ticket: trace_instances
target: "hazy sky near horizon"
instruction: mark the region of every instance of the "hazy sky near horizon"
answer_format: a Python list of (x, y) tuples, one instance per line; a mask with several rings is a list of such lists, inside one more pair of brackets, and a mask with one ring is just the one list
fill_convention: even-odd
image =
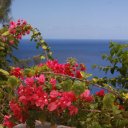
[(20, 18), (20, 19), (24, 19), (26, 20), (35, 27), (37, 27), (41, 32), (44, 38), (53, 39), (53, 38), (72, 39), (128, 39), (128, 0), (14, 0), (11, 7), (11, 13), (15, 21), (16, 20)]

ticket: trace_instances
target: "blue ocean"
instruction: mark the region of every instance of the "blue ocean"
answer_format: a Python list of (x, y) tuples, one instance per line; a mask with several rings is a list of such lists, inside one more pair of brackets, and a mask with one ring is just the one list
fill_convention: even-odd
[[(101, 65), (109, 65), (108, 61), (102, 60), (102, 54), (109, 54), (109, 46), (110, 40), (97, 40), (73, 39), (46, 39), (45, 41), (47, 42), (51, 49), (53, 53), (53, 57), (59, 61), (61, 63), (65, 63), (67, 59), (71, 57), (76, 58), (79, 63), (83, 63), (85, 64), (87, 68), (87, 72), (93, 74), (93, 76), (95, 76), (102, 77), (107, 75), (97, 69), (92, 69), (92, 65), (94, 64)], [(14, 52), (15, 55), (19, 58), (29, 58), (35, 55), (42, 53), (42, 49), (36, 49), (36, 43), (28, 40), (22, 40), (19, 45), (19, 49)], [(127, 41), (117, 40), (113, 40), (120, 43), (127, 43)], [(110, 75), (109, 73), (108, 75)]]

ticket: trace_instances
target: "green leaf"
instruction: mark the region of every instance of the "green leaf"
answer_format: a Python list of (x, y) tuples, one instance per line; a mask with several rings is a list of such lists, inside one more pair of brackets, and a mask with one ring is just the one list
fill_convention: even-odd
[(113, 106), (112, 109), (114, 114), (120, 114), (121, 112), (121, 110), (119, 110), (118, 106)]
[(45, 51), (48, 47), (46, 45), (43, 45), (42, 47)]
[(7, 31), (3, 33), (2, 36), (6, 36), (9, 35), (9, 31)]
[(103, 60), (107, 58), (107, 55), (105, 54), (103, 54), (102, 57)]
[(15, 87), (19, 85), (19, 80), (14, 76), (10, 76), (7, 82), (8, 82), (8, 83), (11, 87)]
[(86, 72), (81, 71), (80, 73), (83, 78), (87, 78), (92, 76), (92, 74), (84, 73)]
[(0, 127), (0, 128), (4, 128), (1, 124)]
[(85, 89), (85, 83), (80, 81), (75, 81), (72, 87), (72, 90), (76, 93), (74, 94), (80, 95), (82, 92), (83, 94), (83, 92)]
[(42, 40), (39, 42), (43, 43), (46, 41)]
[(112, 108), (114, 104), (115, 96), (113, 94), (109, 93), (105, 95), (103, 99), (103, 108), (109, 109), (113, 109)]
[(64, 91), (70, 91), (72, 86), (72, 80), (71, 79), (67, 79), (61, 83), (62, 87)]
[(42, 55), (40, 58), (43, 60), (45, 59), (45, 56)]
[(86, 78), (86, 76), (85, 72), (81, 71), (80, 73), (83, 78)]
[(9, 76), (9, 74), (6, 70), (0, 69), (0, 74), (2, 74), (6, 76)]

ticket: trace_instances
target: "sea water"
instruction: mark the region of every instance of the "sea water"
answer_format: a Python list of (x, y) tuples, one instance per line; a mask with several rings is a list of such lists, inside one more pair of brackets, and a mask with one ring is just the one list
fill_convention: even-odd
[[(100, 71), (97, 69), (93, 69), (92, 66), (93, 65), (95, 64), (105, 66), (110, 64), (108, 61), (102, 60), (102, 55), (104, 54), (108, 54), (109, 56), (109, 46), (110, 40), (94, 40), (88, 39), (90, 40), (84, 39), (46, 39), (45, 41), (47, 42), (53, 53), (53, 57), (59, 61), (61, 63), (65, 63), (67, 59), (71, 57), (76, 58), (79, 63), (83, 63), (85, 64), (87, 69), (87, 73), (93, 74), (93, 76), (103, 77), (108, 76), (112, 76), (110, 73), (106, 74), (104, 72)], [(36, 43), (26, 39), (25, 40), (21, 40), (21, 41), (19, 44), (19, 48), (18, 50), (14, 50), (14, 54), (19, 58), (22, 59), (26, 59), (42, 53), (42, 49), (36, 49)], [(120, 43), (127, 43), (127, 40), (113, 40)]]

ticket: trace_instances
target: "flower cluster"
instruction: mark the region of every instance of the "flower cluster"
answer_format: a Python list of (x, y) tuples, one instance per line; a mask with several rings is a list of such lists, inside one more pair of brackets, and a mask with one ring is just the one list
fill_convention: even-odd
[(16, 68), (12, 68), (10, 74), (11, 75), (13, 75), (20, 78), (21, 77), (23, 76), (22, 71), (22, 69), (18, 67), (14, 67)]
[(77, 114), (78, 110), (78, 108), (71, 104), (76, 101), (76, 97), (74, 93), (72, 91), (68, 92), (59, 92), (56, 90), (54, 90), (50, 92), (50, 102), (48, 106), (48, 110), (51, 111), (57, 110), (62, 111), (66, 109), (67, 107), (70, 112), (70, 115), (74, 115)]
[[(58, 61), (54, 60), (50, 60), (46, 62), (46, 63), (38, 65), (38, 69), (33, 76), (29, 77), (26, 77), (24, 70), (17, 67), (12, 69), (10, 72), (11, 75), (13, 75), (18, 78), (22, 78), (21, 83), (17, 90), (17, 97), (16, 99), (11, 101), (10, 104), (10, 108), (13, 114), (9, 117), (14, 118), (18, 121), (24, 123), (29, 117), (29, 110), (37, 109), (38, 110), (43, 111), (46, 109), (50, 112), (54, 112), (61, 113), (65, 112), (65, 109), (69, 114), (71, 116), (75, 116), (78, 112), (78, 108), (76, 104), (75, 106), (76, 103), (79, 99), (79, 97), (83, 98), (83, 97), (87, 99), (86, 102), (90, 102), (90, 100), (88, 100), (90, 96), (83, 93), (81, 96), (77, 96), (73, 91), (71, 91), (58, 90), (57, 87), (58, 82), (60, 84), (57, 78), (55, 77), (49, 77), (44, 75), (42, 71), (40, 73), (38, 70), (43, 69), (41, 68), (47, 67), (48, 71), (56, 74), (64, 75), (78, 78), (82, 78), (80, 71), (85, 71), (85, 69), (84, 65), (78, 65), (76, 62), (73, 66), (69, 63), (63, 64), (58, 63)], [(10, 124), (14, 124), (15, 123), (11, 122), (10, 118), (4, 120), (4, 125), (10, 127), (11, 127)], [(51, 85), (51, 89), (47, 92), (48, 85)], [(84, 92), (89, 91), (88, 89)]]
[(85, 90), (80, 96), (81, 99), (88, 102), (92, 102), (94, 99), (92, 95), (90, 94), (90, 90)]
[[(57, 62), (59, 61), (55, 60), (48, 60), (46, 63), (37, 65), (40, 67), (40, 68), (44, 66), (48, 66), (46, 67), (49, 68), (49, 72), (50, 71), (57, 74), (67, 75), (76, 78), (74, 77), (79, 78), (81, 78), (79, 79), (83, 78), (82, 74), (81, 73), (82, 71), (86, 71), (86, 69), (84, 65), (82, 64), (79, 65), (76, 63), (73, 65), (69, 63), (61, 64)], [(14, 68), (12, 68), (11, 71), (11, 75), (13, 75), (17, 77), (22, 77), (22, 69), (21, 69), (18, 67)], [(52, 78), (51, 83), (53, 83), (53, 80), (55, 82)]]
[[(10, 101), (10, 108), (13, 114), (8, 116), (8, 117), (12, 117), (11, 118), (7, 118), (6, 119), (7, 115), (5, 116), (3, 124), (8, 127), (11, 128), (13, 127), (15, 123), (14, 123), (10, 120), (13, 118), (18, 121), (18, 122), (23, 123), (29, 118), (29, 110), (38, 110), (42, 111), (46, 109), (50, 112), (56, 111), (60, 113), (64, 113), (62, 112), (67, 109), (69, 111), (69, 115), (76, 115), (78, 112), (78, 108), (72, 104), (77, 100), (77, 99), (75, 95), (72, 91), (68, 92), (60, 91), (52, 89), (49, 93), (44, 90), (43, 87), (46, 86), (45, 83), (45, 79), (44, 75), (41, 74), (39, 77), (35, 77), (27, 78), (24, 80), (25, 86), (21, 84), (18, 89), (17, 91), (17, 95), (18, 95), (17, 99)], [(55, 86), (55, 83), (54, 84)]]
[[(30, 34), (30, 31), (32, 27), (30, 25), (29, 26), (25, 20), (20, 20), (20, 18), (17, 22), (11, 21), (9, 25), (9, 33), (13, 35), (15, 35), (13, 36), (17, 39), (21, 39), (22, 37), (22, 35)], [(11, 40), (11, 44), (13, 41), (14, 40)]]
[(3, 125), (8, 127), (9, 128), (13, 128), (14, 125), (15, 127), (15, 122), (14, 124), (11, 120), (11, 116), (9, 115), (10, 116), (6, 115), (4, 117), (4, 121)]
[(96, 95), (100, 97), (104, 97), (105, 93), (104, 90), (100, 90), (99, 92), (96, 92)]
[[(85, 109), (85, 108), (90, 109), (91, 104), (96, 104), (97, 98), (99, 103), (104, 99), (105, 95), (105, 91), (102, 89), (94, 94), (91, 94), (91, 91), (85, 86), (80, 94), (75, 93), (75, 90), (72, 89), (72, 87), (77, 85), (73, 84), (75, 79), (79, 80), (83, 80), (83, 76), (82, 76), (81, 72), (85, 71), (85, 66), (82, 64), (78, 64), (76, 63), (72, 64), (68, 63), (64, 64), (60, 64), (57, 60), (49, 60), (45, 63), (43, 63), (38, 65), (34, 68), (32, 68), (26, 72), (26, 70), (17, 67), (11, 69), (10, 74), (15, 76), (16, 77), (21, 81), (20, 85), (17, 89), (16, 94), (17, 94), (15, 98), (11, 101), (9, 105), (12, 112), (12, 114), (10, 115), (6, 115), (4, 119), (4, 125), (10, 128), (12, 128), (15, 124), (16, 123), (11, 120), (14, 120), (20, 123), (23, 123), (27, 121), (30, 117), (30, 111), (35, 110), (38, 112), (41, 111), (45, 111), (51, 113), (57, 113), (57, 115), (63, 115), (65, 112), (71, 118), (80, 113), (78, 112), (81, 111)], [(67, 92), (64, 88), (66, 87), (61, 86), (66, 79), (64, 78), (67, 78), (71, 80), (71, 88), (70, 86)], [(124, 107), (119, 104), (115, 104), (115, 106), (119, 106), (116, 108), (119, 110), (124, 110)], [(101, 103), (99, 108), (102, 108)], [(66, 83), (65, 86), (67, 86)]]
[(46, 65), (55, 73), (56, 73), (72, 76), (73, 77), (82, 78), (82, 76), (80, 72), (83, 71), (87, 70), (86, 69), (84, 65), (82, 64), (79, 65), (76, 63), (72, 65), (70, 63), (62, 64), (58, 63), (58, 61), (56, 60), (52, 60), (54, 61), (48, 60), (50, 61), (47, 61)]

